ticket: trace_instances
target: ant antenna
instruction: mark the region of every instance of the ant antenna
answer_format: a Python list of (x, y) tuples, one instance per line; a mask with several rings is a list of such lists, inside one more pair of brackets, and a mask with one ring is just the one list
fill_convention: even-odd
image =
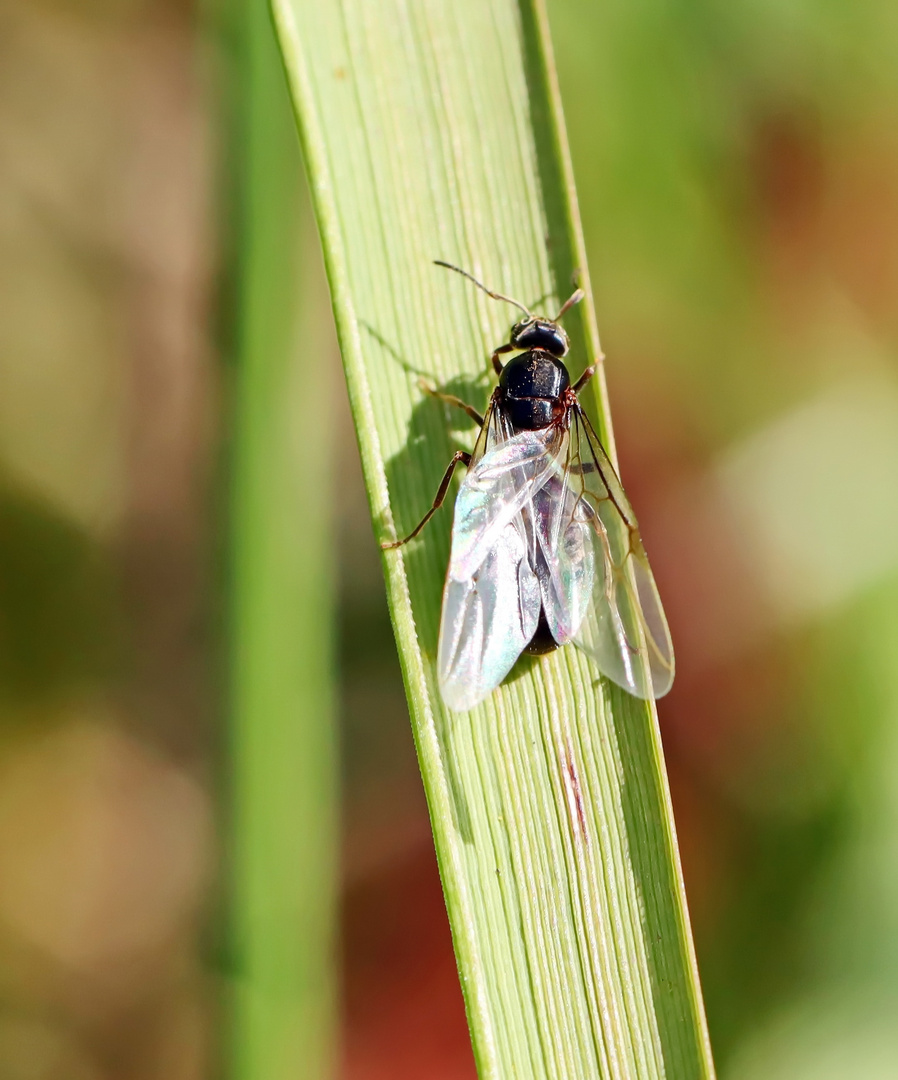
[[(529, 309), (515, 299), (493, 291), (488, 288), (470, 273), (450, 263), (440, 260), (434, 260), (434, 264), (457, 272), (471, 281), (492, 298), (510, 303), (520, 309), (528, 318), (532, 320), (533, 316)], [(571, 301), (569, 301), (565, 309), (570, 305)]]
[(563, 305), (553, 321), (558, 323), (566, 312), (578, 303), (584, 298), (584, 291), (579, 287)]

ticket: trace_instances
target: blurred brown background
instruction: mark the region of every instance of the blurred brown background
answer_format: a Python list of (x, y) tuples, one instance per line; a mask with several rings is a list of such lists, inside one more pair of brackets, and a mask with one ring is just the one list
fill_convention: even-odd
[[(898, 477), (898, 8), (889, 0), (818, 3), (551, 0), (550, 7), (625, 480), (641, 519), (678, 648), (678, 683), (660, 711), (715, 1054), (726, 1080), (884, 1080), (898, 1073)], [(12, 1080), (195, 1080), (217, 1075), (229, 977), (219, 955), (220, 835), (221, 460), (225, 438), (227, 223), (226, 44), (213, 13), (179, 0), (7, 0), (0, 10), (0, 1078)], [(344, 759), (343, 979), (345, 1080), (472, 1078), (473, 1069), (431, 842), (346, 405), (340, 405), (339, 467), (341, 724)]]

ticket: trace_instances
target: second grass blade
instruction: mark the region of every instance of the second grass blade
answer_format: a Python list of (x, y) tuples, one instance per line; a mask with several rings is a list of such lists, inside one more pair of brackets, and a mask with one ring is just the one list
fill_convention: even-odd
[[(551, 311), (570, 291), (574, 270), (585, 271), (541, 9), (527, 0), (381, 0), (273, 0), (304, 142), (372, 510), (380, 539), (406, 534), (427, 508), (454, 446), (473, 436), (422, 392), (420, 376), (482, 408), (491, 387), (487, 356), (506, 337), (513, 313), (431, 263), (444, 258), (472, 270), (496, 288)], [(451, 513), (444, 511), (417, 543), (384, 557), (388, 588), (475, 1052), (482, 1078), (703, 1078), (712, 1074), (653, 708), (607, 686), (584, 655), (571, 647), (521, 667), (482, 707), (461, 716), (445, 712), (435, 686), (434, 657)], [(569, 318), (574, 377), (599, 351), (589, 304)]]
[(230, 1080), (322, 1080), (334, 1074), (336, 1057), (336, 914), (338, 777), (333, 692), (332, 456), (329, 381), (325, 367), (331, 344), (322, 317), (314, 228), (307, 204), (286, 86), (268, 10), (255, 0), (234, 4), (235, 78), (239, 78), (240, 119), (232, 146), (237, 230), (234, 438), (231, 455), (230, 652), (231, 715), (229, 781), (230, 942), (235, 991), (225, 1033)]

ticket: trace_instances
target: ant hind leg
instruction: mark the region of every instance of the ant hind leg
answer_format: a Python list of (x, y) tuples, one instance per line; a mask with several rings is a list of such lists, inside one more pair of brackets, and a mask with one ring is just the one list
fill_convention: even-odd
[(430, 509), (411, 533), (402, 539), (391, 542), (381, 544), (382, 551), (401, 547), (416, 537), (426, 525), (434, 514), (443, 504), (454, 472), (459, 462), (463, 463), (466, 467), (470, 465), (472, 457), (470, 453), (460, 450), (455, 452), (447, 468)]

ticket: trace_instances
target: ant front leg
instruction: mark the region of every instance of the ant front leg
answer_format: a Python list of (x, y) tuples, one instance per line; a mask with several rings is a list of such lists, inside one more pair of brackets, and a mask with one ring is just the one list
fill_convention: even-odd
[(574, 393), (579, 393), (582, 388), (586, 385), (596, 372), (598, 364), (594, 363), (586, 368), (573, 386)]
[(478, 426), (482, 427), (484, 423), (484, 418), (474, 407), (469, 405), (456, 396), (444, 393), (432, 386), (422, 379), (419, 384), (423, 390), (430, 395), (449, 404), (462, 409)]
[(512, 343), (508, 343), (495, 350), (492, 354), (491, 359), (492, 365), (497, 376), (501, 376), (503, 366), (499, 359), (500, 354), (509, 353), (507, 352), (515, 351), (518, 347)]
[(402, 539), (387, 543), (381, 544), (382, 551), (400, 547), (409, 542), (419, 534), (434, 514), (443, 504), (455, 469), (460, 461), (467, 467), (471, 464), (472, 457), (470, 453), (460, 450), (455, 452), (447, 468), (433, 502), (432, 506), (412, 532)]

